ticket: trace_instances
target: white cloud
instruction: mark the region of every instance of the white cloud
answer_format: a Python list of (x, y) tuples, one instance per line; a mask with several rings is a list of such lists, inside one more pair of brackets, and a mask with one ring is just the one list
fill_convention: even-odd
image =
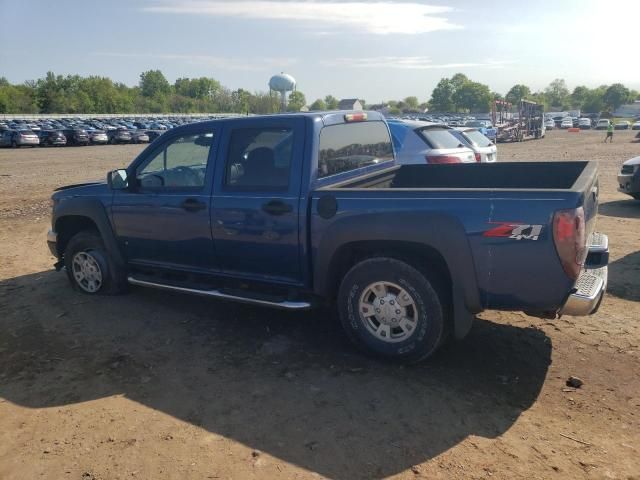
[(131, 52), (94, 52), (93, 55), (97, 56), (121, 58), (143, 59), (166, 60), (180, 61), (190, 64), (197, 65), (226, 70), (255, 71), (261, 71), (269, 69), (280, 68), (292, 65), (296, 63), (296, 59), (290, 58), (266, 57), (249, 58), (245, 59), (234, 57), (224, 57), (196, 54), (154, 54)]
[(439, 69), (476, 68), (503, 68), (510, 62), (487, 59), (481, 62), (456, 62), (436, 64), (431, 62), (430, 57), (420, 56), (407, 56), (403, 57), (389, 56), (381, 56), (379, 57), (351, 58), (338, 58), (319, 62), (324, 66), (329, 67), (375, 68), (411, 69), (416, 70)]
[(183, 2), (159, 0), (157, 4), (143, 8), (146, 12), (203, 15), (252, 19), (282, 20), (305, 22), (305, 26), (332, 27), (351, 27), (356, 32), (365, 32), (375, 34), (417, 34), (443, 30), (461, 29), (461, 26), (450, 22), (444, 15), (453, 11), (452, 7), (427, 5), (413, 1), (396, 2), (388, 1), (373, 2), (355, 1), (340, 2), (336, 1), (322, 2), (315, 1), (249, 0), (187, 1)]

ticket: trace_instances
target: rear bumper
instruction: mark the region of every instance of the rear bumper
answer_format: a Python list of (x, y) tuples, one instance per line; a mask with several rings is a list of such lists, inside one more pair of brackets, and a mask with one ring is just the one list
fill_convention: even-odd
[(603, 298), (606, 290), (608, 278), (608, 266), (593, 270), (584, 270), (579, 277), (574, 292), (570, 294), (565, 304), (560, 312), (561, 315), (582, 316), (590, 315), (597, 312)]
[(598, 233), (593, 233), (590, 238), (589, 253), (587, 258), (586, 267), (581, 273), (573, 289), (564, 305), (560, 311), (560, 315), (583, 316), (590, 315), (596, 313), (599, 308), (607, 288), (608, 278), (608, 260), (609, 256), (608, 239), (606, 235)]

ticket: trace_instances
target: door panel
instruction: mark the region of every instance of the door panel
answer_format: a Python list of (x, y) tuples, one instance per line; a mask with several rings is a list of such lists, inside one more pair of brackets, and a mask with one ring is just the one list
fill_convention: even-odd
[(130, 175), (137, 178), (138, 186), (130, 191), (115, 191), (112, 211), (113, 219), (118, 237), (130, 262), (181, 269), (198, 270), (215, 268), (215, 254), (211, 237), (210, 218), (210, 199), (216, 139), (210, 130), (171, 135), (140, 161)]
[(220, 270), (243, 277), (297, 284), (301, 283), (301, 272), (299, 238), (299, 201), (304, 132), (304, 119), (275, 119), (271, 118), (244, 122), (242, 128), (229, 128), (224, 135), (219, 161), (216, 167), (216, 178), (212, 203), (212, 234)]

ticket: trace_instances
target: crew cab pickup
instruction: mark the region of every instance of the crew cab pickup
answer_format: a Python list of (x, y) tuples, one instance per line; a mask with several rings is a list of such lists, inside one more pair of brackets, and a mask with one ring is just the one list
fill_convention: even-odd
[(597, 164), (589, 162), (514, 163), (442, 165), (396, 165), (388, 126), (378, 113), (341, 111), (222, 119), (176, 127), (154, 141), (127, 168), (108, 173), (107, 182), (62, 187), (53, 194), (52, 228), (48, 235), (49, 247), (58, 260), (56, 269), (65, 268), (73, 287), (87, 294), (115, 293), (132, 284), (292, 310), (335, 305), (345, 331), (354, 343), (375, 354), (411, 362), (429, 357), (448, 336), (462, 338), (470, 331), (474, 315), (486, 309), (521, 311), (547, 318), (595, 313), (607, 285), (608, 237), (594, 231), (598, 204)]

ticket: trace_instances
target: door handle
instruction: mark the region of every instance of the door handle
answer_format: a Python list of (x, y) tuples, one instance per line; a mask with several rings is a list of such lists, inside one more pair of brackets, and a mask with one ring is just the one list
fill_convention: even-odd
[(277, 216), (292, 212), (294, 208), (289, 204), (281, 200), (272, 200), (262, 205), (262, 210), (268, 214)]
[(192, 198), (191, 198), (184, 200), (180, 205), (181, 208), (187, 211), (194, 212), (205, 209), (206, 208), (206, 204), (205, 203)]

